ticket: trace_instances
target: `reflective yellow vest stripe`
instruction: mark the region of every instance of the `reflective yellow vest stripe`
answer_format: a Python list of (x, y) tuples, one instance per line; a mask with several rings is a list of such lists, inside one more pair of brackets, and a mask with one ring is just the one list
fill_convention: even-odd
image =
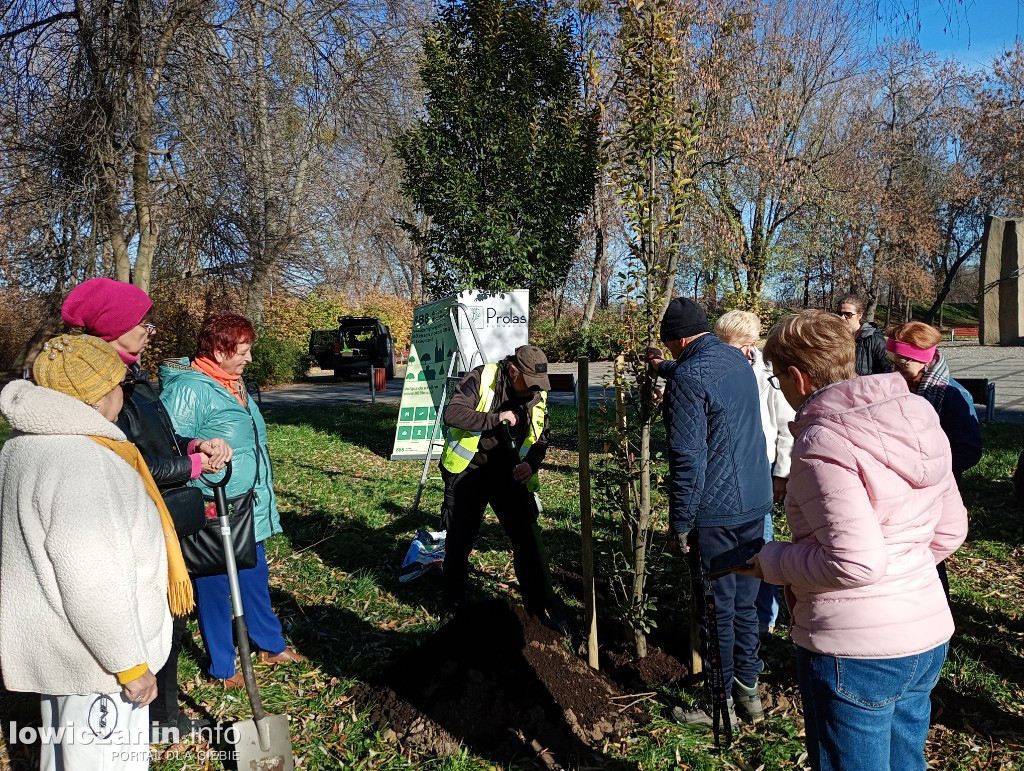
[[(445, 440), (445, 446), (440, 459), (441, 466), (452, 473), (459, 473), (467, 468), (478, 450), (481, 432), (467, 431), (445, 425), (443, 429)], [(547, 392), (542, 391), (538, 402), (531, 410), (531, 426), (527, 436), (519, 450), (519, 458), (525, 458), (530, 448), (537, 440), (543, 431), (546, 412)], [(496, 391), (497, 378), (499, 366), (496, 362), (484, 365), (480, 381), (480, 399), (475, 409), (478, 413), (490, 411)], [(527, 485), (529, 490), (535, 492), (540, 488), (538, 475), (534, 473)]]

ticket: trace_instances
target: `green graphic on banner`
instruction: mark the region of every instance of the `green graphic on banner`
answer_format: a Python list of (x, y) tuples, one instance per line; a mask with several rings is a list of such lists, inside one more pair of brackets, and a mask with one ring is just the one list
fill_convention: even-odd
[(453, 296), (415, 308), (408, 364), (391, 460), (425, 458), (439, 407), (451, 357), (457, 350), (457, 339), (450, 320), (449, 310), (457, 301), (457, 297)]

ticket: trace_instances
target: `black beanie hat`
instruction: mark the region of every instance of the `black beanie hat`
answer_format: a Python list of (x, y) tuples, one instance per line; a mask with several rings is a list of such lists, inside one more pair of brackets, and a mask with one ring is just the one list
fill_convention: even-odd
[(706, 313), (700, 305), (691, 299), (676, 296), (669, 304), (661, 321), (660, 334), (663, 341), (674, 341), (711, 331)]

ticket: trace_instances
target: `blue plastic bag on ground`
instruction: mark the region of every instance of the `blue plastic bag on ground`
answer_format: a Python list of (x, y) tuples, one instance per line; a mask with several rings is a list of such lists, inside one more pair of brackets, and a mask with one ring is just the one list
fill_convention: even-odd
[(419, 528), (406, 554), (399, 572), (399, 582), (408, 582), (422, 575), (432, 568), (441, 569), (445, 554), (445, 543), (446, 531), (427, 531)]

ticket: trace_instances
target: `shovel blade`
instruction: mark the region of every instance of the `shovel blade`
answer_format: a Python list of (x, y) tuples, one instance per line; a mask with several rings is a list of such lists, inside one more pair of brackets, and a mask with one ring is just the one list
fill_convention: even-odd
[(261, 748), (257, 726), (253, 720), (238, 721), (232, 725), (232, 741), (228, 741), (228, 750), (234, 754), (237, 771), (293, 771), (294, 764), (287, 717), (283, 715), (267, 715), (264, 721), (269, 728), (269, 748), (265, 751)]

